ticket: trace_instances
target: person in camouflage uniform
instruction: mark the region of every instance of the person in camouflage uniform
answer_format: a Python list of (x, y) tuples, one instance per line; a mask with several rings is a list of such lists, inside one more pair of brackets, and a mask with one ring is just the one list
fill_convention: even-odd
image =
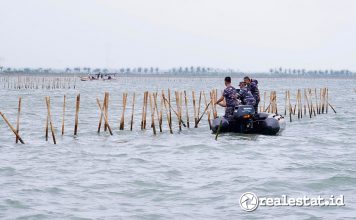
[(246, 83), (247, 87), (247, 88), (252, 94), (256, 102), (254, 106), (256, 114), (258, 111), (258, 105), (260, 101), (260, 95), (258, 87), (258, 81), (254, 79), (249, 78), (251, 77), (246, 76), (245, 78), (244, 76), (244, 82)]
[(234, 107), (238, 105), (237, 93), (236, 89), (232, 86), (231, 85), (231, 77), (225, 77), (225, 84), (226, 88), (225, 88), (221, 97), (222, 98), (219, 98), (215, 104), (217, 104), (223, 106), (224, 106), (223, 104), (219, 104), (224, 100), (225, 100), (225, 106), (226, 108), (224, 117), (228, 117), (231, 115), (233, 115)]
[(256, 101), (252, 94), (246, 87), (246, 86), (245, 82), (240, 82), (239, 84), (240, 88), (237, 93), (238, 97), (243, 105), (248, 105), (255, 106), (256, 102)]

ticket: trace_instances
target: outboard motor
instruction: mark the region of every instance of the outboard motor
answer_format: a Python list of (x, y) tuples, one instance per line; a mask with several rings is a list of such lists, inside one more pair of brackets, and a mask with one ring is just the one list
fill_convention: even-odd
[(249, 105), (240, 105), (236, 107), (235, 107), (233, 115), (234, 119), (240, 124), (240, 132), (247, 132), (253, 129), (253, 117), (255, 113), (254, 107)]

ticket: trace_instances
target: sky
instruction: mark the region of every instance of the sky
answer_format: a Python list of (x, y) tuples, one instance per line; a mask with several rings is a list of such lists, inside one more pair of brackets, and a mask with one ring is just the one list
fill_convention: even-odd
[(178, 0), (0, 0), (0, 66), (58, 68), (75, 67), (110, 68), (133, 67), (154, 67), (167, 68), (184, 66), (199, 66), (238, 69), (242, 71), (267, 71), (273, 67), (319, 69), (345, 69), (356, 71), (356, 1), (352, 0)]

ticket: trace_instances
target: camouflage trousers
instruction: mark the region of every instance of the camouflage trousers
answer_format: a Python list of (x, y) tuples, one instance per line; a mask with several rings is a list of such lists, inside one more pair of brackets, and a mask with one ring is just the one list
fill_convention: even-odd
[(225, 117), (226, 118), (232, 115), (233, 115), (234, 109), (236, 107), (226, 107), (225, 112), (224, 118)]

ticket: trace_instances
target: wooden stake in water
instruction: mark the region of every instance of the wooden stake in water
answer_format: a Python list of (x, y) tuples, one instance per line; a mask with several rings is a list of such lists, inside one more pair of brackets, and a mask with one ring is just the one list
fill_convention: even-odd
[(164, 105), (167, 117), (167, 120), (171, 135), (172, 133), (173, 135), (173, 132), (171, 124), (171, 120), (170, 116), (168, 112), (167, 103), (166, 105), (166, 100), (163, 90), (162, 92), (162, 98), (164, 101)]
[(163, 108), (164, 102), (163, 97), (161, 94), (160, 109), (159, 120), (160, 132), (164, 131), (163, 130), (162, 128), (163, 114)]
[(329, 103), (327, 104), (331, 107), (335, 114), (336, 114), (336, 111), (333, 106)]
[(149, 102), (151, 113), (152, 127), (154, 135), (156, 135), (156, 130), (154, 120), (154, 116), (155, 112), (153, 108), (152, 99), (152, 94), (149, 94)]
[(79, 114), (80, 100), (80, 94), (78, 94), (76, 100), (76, 105), (75, 120), (74, 135), (77, 135), (78, 127)]
[(126, 108), (127, 97), (127, 93), (123, 93), (123, 109), (120, 122), (120, 130), (124, 130), (124, 121), (125, 115), (124, 117)]
[(200, 112), (201, 104), (202, 95), (202, 91), (200, 91), (199, 98), (198, 106), (197, 111), (197, 117), (199, 120), (200, 116)]
[[(211, 131), (211, 126), (210, 115), (210, 111), (208, 107), (209, 107), (207, 103), (207, 101), (206, 96), (204, 90), (203, 93), (204, 99), (205, 107), (207, 110), (207, 116), (208, 120), (209, 128)], [(211, 99), (209, 105), (210, 105), (212, 101)]]
[(143, 103), (142, 108), (141, 123), (141, 130), (143, 130), (144, 122), (144, 118), (145, 106), (145, 102), (146, 92), (144, 92)]
[(170, 125), (169, 125), (171, 129), (172, 127), (172, 117), (171, 108), (172, 110), (171, 105), (171, 93), (169, 88), (168, 91), (168, 100), (169, 112), (169, 116), (170, 120), (169, 121)]
[(144, 129), (146, 129), (146, 126), (147, 122), (146, 124), (147, 119), (146, 121), (147, 117), (147, 113), (148, 105), (148, 98), (149, 94), (147, 90), (146, 92), (145, 100), (145, 104), (144, 119), (144, 124), (143, 122), (144, 126)]
[[(105, 97), (104, 102), (103, 106), (104, 104), (104, 112), (103, 112), (106, 117), (108, 118), (108, 114), (109, 100), (109, 93), (107, 92), (105, 92)], [(108, 127), (105, 121), (104, 126), (104, 131), (107, 131)]]
[[(46, 119), (45, 134), (45, 140), (48, 141), (48, 138), (49, 126), (48, 127), (49, 121), (48, 114), (46, 115)], [(46, 96), (45, 99), (46, 101)]]
[(289, 105), (288, 103), (289, 106), (289, 110), (290, 122), (292, 122), (292, 107), (290, 99), (290, 92), (288, 89), (288, 101)]
[(194, 116), (194, 120), (196, 126), (197, 120), (197, 114), (196, 105), (195, 94), (193, 90), (192, 93), (193, 104)]
[(188, 103), (186, 91), (184, 91), (185, 103), (186, 116), (187, 120), (187, 126), (189, 129), (189, 118), (188, 107)]
[(64, 135), (64, 130), (65, 126), (64, 122), (65, 124), (65, 115), (66, 101), (66, 95), (64, 95), (63, 101), (63, 105), (62, 120), (62, 125), (61, 134)]
[(25, 144), (21, 137), (20, 136), (16, 131), (15, 129), (10, 123), (2, 112), (0, 112), (0, 114), (4, 120), (5, 122), (9, 127), (18, 139), (20, 142), (20, 143)]
[(210, 101), (208, 105), (207, 105), (199, 119), (197, 121), (197, 125), (195, 126), (197, 129), (198, 125), (198, 124), (201, 120), (204, 115), (208, 109), (210, 104), (212, 103)]
[(106, 124), (109, 131), (110, 135), (113, 135), (111, 128), (108, 121), (107, 115), (105, 113), (105, 106), (103, 101), (103, 105), (101, 107), (100, 101), (97, 97), (97, 103), (100, 110), (101, 114), (104, 118), (105, 124)]
[(222, 120), (220, 120), (220, 123), (218, 129), (216, 133), (215, 140), (217, 141), (219, 133), (220, 133), (222, 126)]
[(179, 92), (175, 91), (176, 104), (177, 110), (177, 114), (178, 112), (177, 116), (179, 128), (179, 132), (180, 131), (182, 130), (180, 116), (180, 108), (179, 103), (180, 105), (179, 96)]
[(328, 113), (328, 109), (329, 105), (327, 104), (329, 103), (328, 98), (329, 97), (328, 92), (328, 88), (326, 88), (326, 115)]
[(287, 91), (285, 91), (285, 106), (284, 115), (288, 114), (287, 113)]
[(158, 122), (159, 126), (160, 132), (162, 132), (162, 127), (160, 119), (160, 114), (158, 110), (157, 100), (157, 96), (158, 96), (157, 92), (153, 94), (154, 104), (154, 109), (156, 113), (157, 117), (159, 124)]
[[(18, 110), (17, 121), (16, 130), (19, 135), (20, 118), (21, 108), (21, 99), (22, 101), (21, 97), (19, 97), (18, 106)], [(18, 143), (18, 136), (16, 136), (16, 138), (15, 142)]]
[(131, 132), (133, 128), (134, 114), (135, 99), (135, 93), (133, 93), (132, 108), (131, 120), (130, 125), (130, 130)]
[(55, 143), (56, 145), (56, 140), (53, 126), (51, 117), (50, 106), (50, 97), (47, 96), (46, 98), (47, 112), (47, 117), (49, 121), (51, 132), (54, 145)]
[(171, 109), (175, 114), (180, 122), (181, 122), (184, 127), (186, 127), (186, 126), (183, 120), (182, 119), (181, 117), (179, 120), (179, 115), (177, 111), (174, 110), (169, 101), (170, 100), (167, 100), (164, 96), (163, 98), (168, 105), (170, 111)]
[(100, 109), (100, 114), (98, 128), (97, 132), (100, 133), (102, 121), (104, 115), (103, 115), (105, 111), (104, 109), (106, 105), (106, 102), (107, 96), (105, 92), (103, 104), (103, 109)]

